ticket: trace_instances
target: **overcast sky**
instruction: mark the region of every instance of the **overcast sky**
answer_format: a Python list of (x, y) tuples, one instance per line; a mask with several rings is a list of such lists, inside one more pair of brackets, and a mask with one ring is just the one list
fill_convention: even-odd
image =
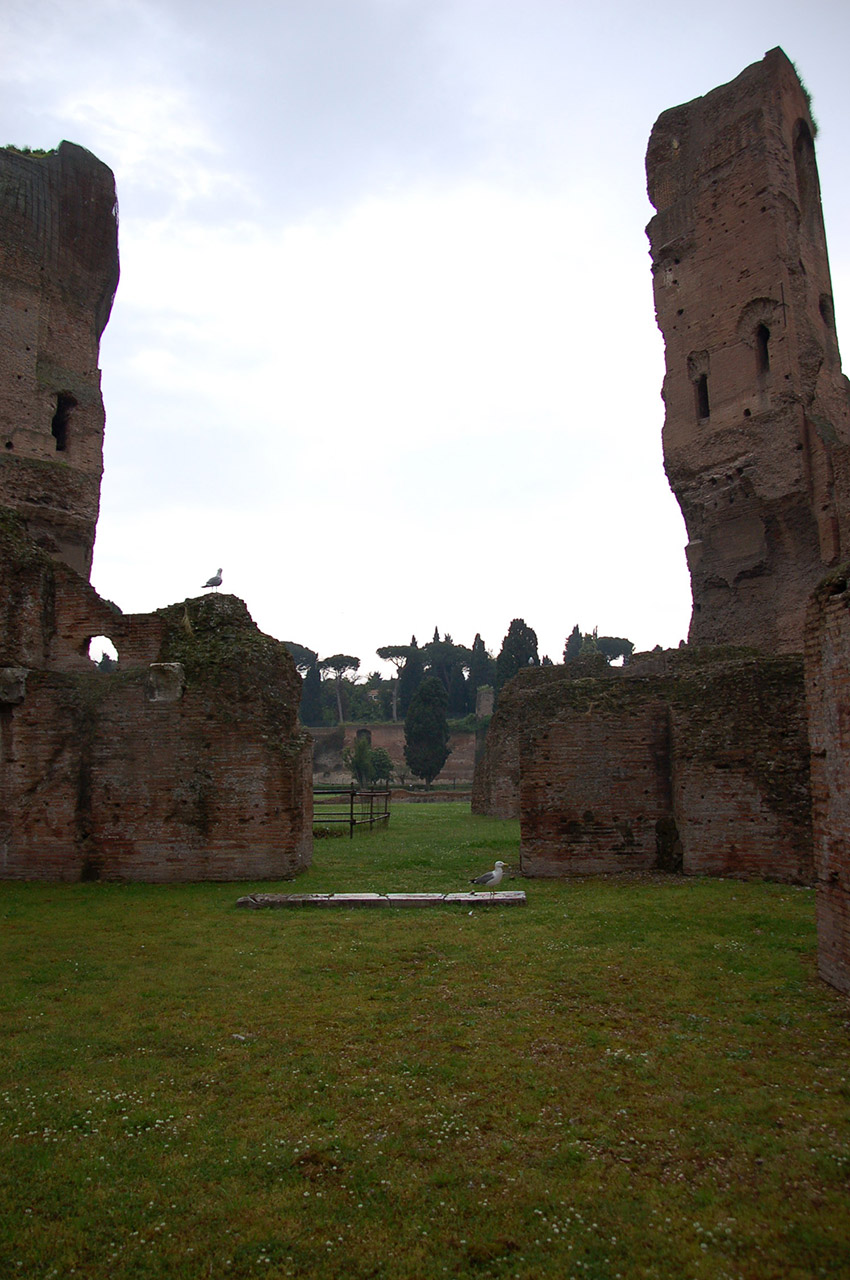
[(477, 631), (495, 653), (513, 617), (523, 617), (555, 661), (572, 626), (630, 637), (641, 648), (677, 645), (691, 615), (684, 525), (663, 473), (661, 452), (663, 344), (655, 325), (645, 225), (653, 212), (645, 194), (644, 154), (659, 112), (706, 92), (780, 44), (808, 83), (820, 129), (817, 145), (839, 330), (850, 311), (849, 4), (835, 0), (749, 5), (720, 0), (705, 8), (659, 0), (219, 0), (0, 0), (0, 88), (7, 143), (50, 148), (65, 138), (89, 148), (113, 169), (119, 193), (122, 279), (100, 352), (108, 434), (93, 583), (126, 611), (145, 611), (194, 595), (218, 566), (264, 631), (328, 653), (359, 655), (363, 673), (379, 668), (375, 647), (430, 638), (435, 626), (468, 646)]

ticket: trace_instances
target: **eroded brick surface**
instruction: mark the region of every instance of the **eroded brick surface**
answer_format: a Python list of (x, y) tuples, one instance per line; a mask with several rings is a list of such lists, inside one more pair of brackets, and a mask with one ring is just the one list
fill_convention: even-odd
[(301, 684), (285, 646), (257, 631), (243, 603), (228, 595), (189, 600), (148, 619), (161, 639), (156, 666), (131, 661), (106, 674), (87, 659), (87, 669), (28, 669), (24, 697), (0, 707), (2, 770), (0, 774), (0, 873), (4, 878), (177, 880), (278, 878), (291, 876), (310, 863), (312, 844), (312, 778), (310, 741), (295, 724)]
[(0, 506), (13, 509), (25, 519), (29, 534), (50, 554), (65, 561), (84, 577), (89, 577), (99, 504), (104, 418), (98, 363), (99, 342), (110, 312), (118, 280), (117, 211), (114, 177), (108, 167), (82, 148), (64, 141), (56, 151), (40, 156), (24, 155), (11, 148), (0, 149), (0, 242), (3, 247), (0, 299)]
[(846, 992), (850, 990), (850, 580), (846, 566), (822, 583), (812, 600), (807, 618), (806, 641), (806, 677), (812, 764), (813, 832), (817, 896), (817, 919), (820, 973), (828, 982)]
[(826, 567), (836, 563), (848, 548), (847, 458), (850, 439), (850, 399), (841, 370), (809, 104), (792, 65), (778, 48), (730, 82), (701, 98), (662, 113), (652, 131), (647, 156), (648, 191), (657, 213), (649, 224), (656, 312), (666, 348), (664, 465), (686, 521), (693, 599), (690, 642), (755, 645), (769, 651), (801, 652), (806, 603)]
[(810, 883), (813, 876), (809, 772), (802, 659), (793, 655), (768, 657), (749, 651), (705, 648), (636, 656), (628, 668), (577, 678), (569, 666), (521, 672), (509, 686), (491, 725), (487, 748), (496, 762), (515, 761), (523, 872), (537, 877), (656, 869), (698, 874), (765, 877), (795, 883)]
[[(0, 612), (0, 878), (159, 880), (287, 878), (310, 862), (312, 843), (311, 743), (296, 723), (301, 683), (286, 647), (258, 631), (242, 601), (222, 594), (193, 599), (149, 615), (128, 615), (98, 596), (88, 581), (99, 503), (104, 416), (97, 363), (99, 344), (118, 279), (115, 191), (111, 171), (83, 149), (66, 143), (43, 157), (0, 150)], [(97, 670), (87, 655), (91, 638), (106, 635), (119, 650), (117, 671)]]

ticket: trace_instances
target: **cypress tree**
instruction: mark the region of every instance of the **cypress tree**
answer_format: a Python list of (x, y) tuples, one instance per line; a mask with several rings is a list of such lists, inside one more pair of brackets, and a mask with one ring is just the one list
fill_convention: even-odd
[(493, 686), (495, 682), (495, 662), (487, 651), (481, 636), (477, 633), (472, 647), (469, 671), (468, 690), (470, 709), (475, 712), (478, 688), (484, 686)]
[(424, 780), (427, 788), (442, 769), (450, 753), (447, 714), (448, 697), (442, 683), (434, 677), (425, 677), (412, 699), (405, 720), (405, 760), (413, 773)]
[(496, 676), (497, 688), (500, 689), (522, 669), (530, 665), (539, 665), (537, 634), (521, 619), (515, 619), (511, 622), (496, 663)]
[(582, 638), (578, 624), (576, 624), (566, 641), (564, 652), (564, 663), (568, 662), (578, 656), (581, 650), (582, 642)]
[(424, 666), (422, 653), (417, 644), (416, 637), (412, 636), (410, 647), (410, 651), (404, 665), (399, 672), (399, 709), (402, 715), (406, 715), (413, 697), (422, 682), (424, 675)]
[(303, 678), (300, 705), (300, 718), (302, 723), (307, 726), (317, 726), (323, 724), (322, 684), (318, 664), (314, 661), (308, 668)]

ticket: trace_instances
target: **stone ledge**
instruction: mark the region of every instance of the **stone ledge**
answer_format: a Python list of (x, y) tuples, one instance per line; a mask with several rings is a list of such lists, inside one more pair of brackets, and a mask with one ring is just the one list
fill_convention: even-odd
[(311, 894), (274, 894), (258, 893), (248, 895), (237, 900), (236, 906), (251, 909), (295, 907), (427, 907), (443, 905), (480, 906), (515, 906), (526, 905), (526, 894), (522, 891), (503, 891), (491, 893), (470, 893), (464, 892), (444, 894), (430, 893), (401, 893), (389, 894), (367, 893)]

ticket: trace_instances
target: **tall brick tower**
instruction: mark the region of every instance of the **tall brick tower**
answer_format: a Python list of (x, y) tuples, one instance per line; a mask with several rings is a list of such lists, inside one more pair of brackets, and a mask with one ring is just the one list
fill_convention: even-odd
[(90, 573), (100, 495), (104, 420), (98, 363), (100, 337), (108, 319), (118, 280), (117, 207), (113, 175), (106, 165), (80, 147), (63, 141), (55, 152), (34, 155), (11, 149), (0, 150), (0, 507), (12, 508), (24, 521), (31, 537), (54, 557), (63, 560), (87, 580)]
[(693, 600), (689, 642), (745, 644), (775, 651), (801, 651), (806, 602), (827, 568), (850, 553), (850, 508), (847, 483), (850, 436), (850, 388), (841, 371), (808, 95), (783, 50), (776, 48), (728, 84), (661, 115), (652, 130), (646, 161), (649, 196), (657, 212), (649, 224), (656, 315), (666, 346), (664, 453), (666, 473), (686, 520)]

